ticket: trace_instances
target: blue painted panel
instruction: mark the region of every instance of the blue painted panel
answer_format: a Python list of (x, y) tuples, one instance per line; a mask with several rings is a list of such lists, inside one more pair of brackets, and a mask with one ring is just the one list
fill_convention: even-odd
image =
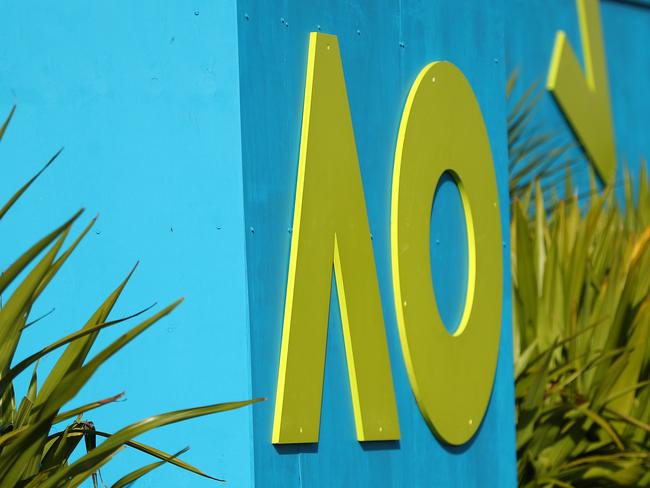
[[(398, 486), (515, 486), (515, 465), (509, 260), (507, 170), (504, 91), (505, 81), (503, 41), (504, 15), (502, 4), (458, 0), (369, 2), (356, 0), (297, 2), (267, 2), (259, 0), (240, 0), (238, 8), (243, 158), (253, 386), (254, 394), (271, 398), (253, 413), (255, 476), (257, 486)], [(501, 202), (505, 276), (503, 325), (496, 382), (488, 413), (478, 435), (467, 445), (458, 449), (447, 448), (432, 435), (418, 411), (407, 378), (399, 344), (392, 293), (389, 239), (390, 190), (397, 130), (407, 93), (419, 70), (430, 61), (448, 58), (462, 69), (473, 86), (484, 115), (493, 150)], [(338, 307), (334, 290), (331, 306), (320, 438), (319, 444), (274, 447), (270, 441), (295, 190), (309, 31), (335, 33), (339, 38), (377, 265), (402, 433), (401, 442), (360, 444), (356, 441)], [(463, 279), (461, 272), (455, 277), (443, 274), (453, 288), (453, 279)], [(448, 214), (439, 225), (448, 226), (454, 217)], [(457, 314), (460, 302), (450, 305)]]
[(623, 4), (631, 5), (633, 6), (650, 7), (650, 0), (607, 0), (605, 1), (616, 2)]
[(457, 305), (465, 299), (467, 291), (467, 242), (466, 221), (461, 197), (457, 186), (452, 175), (446, 172), (440, 180), (435, 192), (431, 215), (430, 230), (430, 263), (436, 303), (442, 320), (449, 333), (454, 333), (460, 324), (464, 308)]
[[(647, 48), (650, 44), (650, 8), (637, 2), (603, 1), (601, 5), (601, 15), (609, 77), (611, 99), (620, 176), (622, 167), (628, 162), (633, 174), (637, 174), (641, 158), (650, 156), (650, 140), (647, 129), (650, 119), (650, 98), (648, 92), (647, 81), (650, 77), (650, 53)], [(556, 32), (561, 29), (566, 32), (578, 57), (582, 60), (582, 51), (576, 6), (574, 0), (505, 0), (508, 13), (506, 27), (506, 40), (507, 68), (509, 72), (519, 68), (520, 78), (515, 93), (515, 98), (536, 80), (545, 84)], [(539, 122), (547, 129), (559, 128), (565, 133), (565, 140), (573, 140), (570, 130), (550, 94), (546, 93), (539, 106)], [(586, 164), (575, 168), (574, 175), (580, 191), (584, 192), (587, 188)]]
[[(0, 147), (2, 200), (8, 196), (62, 145), (67, 149), (2, 224), (2, 269), (27, 245), (82, 206), (89, 208), (84, 222), (99, 211), (100, 222), (34, 310), (35, 317), (55, 306), (54, 314), (26, 331), (19, 357), (77, 328), (140, 258), (142, 262), (114, 316), (122, 316), (157, 301), (161, 306), (182, 295), (187, 299), (177, 311), (114, 357), (73, 403), (77, 405), (126, 390), (128, 400), (87, 414), (101, 430), (111, 431), (146, 416), (177, 408), (250, 397), (239, 111), (236, 8), (234, 1), (166, 1), (58, 2), (46, 0), (3, 4), (0, 17), (0, 114), (6, 114), (15, 102), (19, 109)], [(232, 487), (252, 484), (251, 409), (175, 425), (141, 438), (172, 453), (191, 444), (186, 460), (230, 481)], [(155, 471), (137, 486), (178, 487), (215, 485), (171, 466)], [(102, 471), (108, 485), (130, 469), (151, 461), (147, 456), (123, 452)], [(125, 330), (123, 326), (102, 334), (101, 347)], [(53, 364), (50, 360), (41, 362), (41, 371)]]

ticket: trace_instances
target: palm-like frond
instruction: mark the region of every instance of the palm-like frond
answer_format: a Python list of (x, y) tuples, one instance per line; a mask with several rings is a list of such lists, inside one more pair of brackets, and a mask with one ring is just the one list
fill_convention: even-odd
[(647, 175), (643, 169), (637, 198), (633, 198), (631, 177), (626, 176), (626, 185), (630, 190), (625, 208), (619, 208), (611, 187), (592, 194), (586, 208), (572, 190), (549, 211), (538, 182), (531, 215), (528, 205), (517, 198), (513, 205), (512, 232), (513, 298), (514, 312), (518, 469), (520, 486), (629, 487), (650, 486), (650, 270), (650, 198)]
[[(89, 381), (100, 366), (138, 336), (174, 310), (181, 300), (175, 302), (140, 322), (91, 358), (88, 354), (102, 329), (123, 323), (149, 311), (150, 307), (125, 318), (109, 320), (109, 316), (132, 274), (133, 270), (92, 314), (83, 327), (14, 364), (14, 355), (23, 330), (27, 327), (32, 306), (59, 271), (93, 225), (94, 218), (65, 250), (64, 245), (75, 222), (83, 215), (80, 211), (29, 248), (0, 275), (0, 294), (14, 290), (0, 308), (0, 486), (23, 487), (74, 487), (91, 478), (96, 487), (98, 470), (127, 445), (161, 460), (122, 478), (116, 486), (125, 486), (162, 464), (170, 463), (201, 476), (219, 480), (178, 459), (185, 450), (172, 455), (133, 440), (136, 436), (160, 426), (200, 416), (242, 407), (260, 400), (224, 403), (166, 413), (145, 419), (111, 434), (96, 431), (91, 421), (82, 419), (85, 413), (118, 399), (121, 394), (64, 411), (63, 409)], [(65, 350), (48, 373), (39, 391), (37, 387), (35, 364), (39, 359), (64, 346)], [(27, 393), (17, 406), (12, 380), (31, 366), (35, 366)], [(0, 220), (60, 153), (60, 151), (0, 208)], [(75, 461), (70, 460), (81, 439), (85, 441), (87, 453)], [(14, 110), (0, 129), (0, 139), (4, 135)], [(58, 424), (75, 417), (74, 422), (58, 431)], [(106, 439), (97, 445), (97, 436)]]
[(538, 82), (530, 85), (521, 96), (514, 98), (514, 90), (518, 81), (518, 73), (514, 72), (507, 81), (506, 94), (510, 107), (507, 119), (509, 162), (509, 191), (512, 203), (515, 199), (526, 201), (526, 194), (532, 191), (536, 181), (540, 181), (540, 190), (545, 194), (552, 192), (564, 181), (566, 172), (578, 166), (587, 164), (580, 151), (576, 151), (578, 144), (571, 139), (566, 131), (545, 129), (536, 118), (544, 95), (544, 89)]

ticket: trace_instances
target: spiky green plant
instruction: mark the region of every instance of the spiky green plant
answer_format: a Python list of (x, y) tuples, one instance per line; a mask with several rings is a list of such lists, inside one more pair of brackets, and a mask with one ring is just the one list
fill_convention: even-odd
[[(69, 409), (69, 403), (103, 363), (143, 332), (174, 310), (181, 300), (175, 302), (132, 327), (123, 335), (89, 359), (89, 353), (101, 330), (147, 313), (149, 308), (125, 318), (109, 320), (109, 315), (131, 275), (132, 271), (93, 313), (81, 329), (47, 346), (18, 362), (14, 362), (14, 354), (24, 328), (29, 325), (32, 306), (94, 224), (94, 218), (65, 250), (63, 245), (80, 215), (80, 211), (29, 248), (0, 275), (0, 295), (13, 291), (0, 307), (0, 487), (49, 488), (74, 487), (90, 478), (96, 487), (98, 470), (126, 446), (156, 457), (157, 461), (128, 474), (114, 484), (115, 488), (126, 486), (164, 463), (170, 463), (201, 476), (218, 480), (178, 458), (186, 449), (172, 455), (134, 440), (137, 436), (158, 427), (192, 418), (242, 407), (259, 400), (222, 403), (156, 415), (127, 426), (112, 434), (99, 431), (85, 417), (88, 412), (118, 399), (119, 395)], [(39, 388), (37, 384), (36, 366), (39, 359), (65, 346), (64, 351)], [(26, 394), (17, 405), (13, 384), (15, 378), (30, 367), (34, 369)], [(0, 208), (0, 221), (40, 174), (42, 169)], [(83, 438), (87, 452), (75, 459), (72, 455)], [(13, 114), (13, 109), (0, 130), (1, 140)], [(102, 443), (96, 443), (97, 437), (105, 438)], [(58, 152), (46, 166), (57, 157)]]
[(588, 201), (580, 201), (567, 175), (563, 198), (549, 205), (544, 196), (542, 165), (532, 164), (527, 185), (514, 185), (511, 223), (515, 353), (518, 476), (521, 487), (642, 487), (650, 486), (650, 294), (650, 192), (645, 167), (641, 171), (635, 199), (630, 174), (625, 175), (625, 205), (620, 207), (611, 186), (600, 192), (593, 176)]

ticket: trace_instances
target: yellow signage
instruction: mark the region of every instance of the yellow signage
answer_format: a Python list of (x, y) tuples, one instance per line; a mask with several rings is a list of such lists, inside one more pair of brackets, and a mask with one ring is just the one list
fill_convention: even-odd
[(557, 34), (546, 86), (554, 96), (604, 183), (614, 182), (616, 171), (616, 154), (605, 53), (598, 0), (577, 0), (585, 68), (584, 76), (579, 62), (564, 32), (560, 30)]
[[(480, 110), (470, 84), (459, 69), (450, 62), (433, 62), (420, 72), (409, 93), (399, 129), (393, 179), (391, 223), (391, 243), (395, 305), (403, 353), (411, 385), (420, 410), (431, 428), (448, 443), (458, 445), (467, 442), (477, 430), (487, 408), (496, 368), (501, 319), (502, 291), (502, 248), (497, 186), (488, 136)], [(468, 282), (464, 309), (460, 324), (453, 335), (448, 333), (438, 312), (430, 269), (430, 218), (435, 189), (440, 178), (446, 172), (452, 175), (459, 189), (465, 213), (468, 239)]]
[[(410, 381), (421, 412), (433, 431), (444, 441), (457, 445), (468, 441), (478, 428), (487, 408), (496, 369), (502, 305), (502, 251), (498, 196), (491, 152), (485, 125), (471, 86), (458, 68), (447, 62), (436, 62), (424, 68), (413, 84), (403, 114), (396, 151), (392, 194), (391, 239), (394, 289), (401, 345)], [(310, 39), (294, 220), (273, 431), (273, 443), (309, 443), (318, 441), (332, 273), (334, 267), (341, 315), (357, 436), (360, 441), (399, 439), (399, 425), (370, 233), (337, 36), (312, 32)], [(468, 242), (468, 286), (462, 323), (453, 335), (445, 331), (436, 306), (430, 269), (429, 226), (435, 188), (442, 173), (451, 172), (460, 190), (466, 215)]]
[(273, 443), (309, 443), (318, 442), (332, 271), (334, 265), (357, 434), (359, 441), (399, 439), (399, 427), (377, 278), (363, 191), (337, 38), (331, 35), (312, 33), (310, 39), (296, 198), (273, 433)]

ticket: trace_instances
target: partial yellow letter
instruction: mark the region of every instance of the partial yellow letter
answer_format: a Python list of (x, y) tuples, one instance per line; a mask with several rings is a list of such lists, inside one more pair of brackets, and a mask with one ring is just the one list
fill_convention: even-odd
[(363, 191), (337, 38), (332, 35), (311, 33), (309, 48), (297, 188), (273, 432), (273, 443), (318, 443), (332, 272), (334, 266), (339, 300), (357, 436), (359, 441), (399, 439), (399, 426), (383, 318)]
[[(491, 394), (497, 362), (501, 321), (503, 274), (501, 228), (497, 187), (490, 145), (481, 112), (469, 82), (458, 68), (449, 62), (433, 62), (420, 72), (409, 93), (399, 129), (393, 179), (391, 218), (391, 246), (395, 305), (403, 354), (411, 386), (421, 412), (432, 430), (448, 443), (458, 445), (467, 442), (477, 430), (484, 416)], [(468, 283), (464, 310), (459, 327), (453, 335), (447, 332), (439, 313), (435, 298), (430, 266), (430, 222), (433, 200), (438, 181), (445, 172), (451, 173), (457, 183), (465, 212), (468, 247)]]
[(551, 91), (600, 176), (605, 183), (611, 183), (615, 179), (616, 167), (616, 154), (605, 53), (598, 0), (576, 0), (579, 16), (582, 45), (585, 67), (584, 76), (576, 56), (564, 32), (560, 30), (557, 34), (546, 87)]

